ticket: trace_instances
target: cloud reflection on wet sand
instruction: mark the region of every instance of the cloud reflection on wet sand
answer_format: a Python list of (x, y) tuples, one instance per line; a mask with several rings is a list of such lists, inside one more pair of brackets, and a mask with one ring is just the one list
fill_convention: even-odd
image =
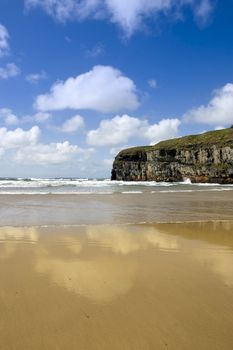
[(12, 349), (17, 350), (42, 349), (44, 344), (49, 344), (49, 348), (76, 350), (78, 345), (81, 349), (101, 350), (126, 348), (135, 350), (155, 348), (162, 349), (167, 343), (174, 350), (217, 349), (231, 350), (233, 320), (231, 311), (233, 303), (233, 257), (231, 225), (191, 224), (153, 225), (59, 227), (33, 228), (0, 228), (0, 296), (1, 300), (0, 307), (0, 329), (4, 330), (1, 337), (4, 350)]

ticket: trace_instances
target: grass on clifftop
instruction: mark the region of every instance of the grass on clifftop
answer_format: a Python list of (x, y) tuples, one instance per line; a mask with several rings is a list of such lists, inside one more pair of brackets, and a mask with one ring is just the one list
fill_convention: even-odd
[(197, 146), (208, 146), (215, 145), (222, 146), (231, 145), (233, 148), (233, 128), (221, 129), (223, 130), (212, 131), (197, 135), (191, 135), (182, 137), (159, 142), (158, 144), (151, 146), (145, 146), (135, 147), (123, 150), (119, 153), (120, 155), (127, 154), (134, 154), (141, 151), (142, 152), (157, 150), (162, 149), (172, 149), (187, 148), (191, 148)]

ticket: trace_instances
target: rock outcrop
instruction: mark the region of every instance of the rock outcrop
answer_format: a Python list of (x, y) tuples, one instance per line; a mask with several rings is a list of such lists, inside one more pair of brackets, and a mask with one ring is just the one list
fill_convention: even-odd
[(213, 131), (198, 135), (184, 137), (161, 142), (153, 146), (137, 147), (123, 150), (117, 155), (113, 164), (112, 175), (112, 180), (139, 181), (164, 181), (169, 182), (178, 181), (182, 181), (188, 178), (193, 182), (204, 183), (212, 183), (233, 184), (233, 128)]

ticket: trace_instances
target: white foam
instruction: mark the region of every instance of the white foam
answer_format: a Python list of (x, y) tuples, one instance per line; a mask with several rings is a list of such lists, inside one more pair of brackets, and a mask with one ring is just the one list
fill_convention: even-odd
[(125, 194), (141, 194), (144, 192), (140, 191), (123, 191), (120, 193)]
[(183, 184), (192, 184), (191, 180), (189, 178), (185, 178), (187, 179), (184, 179)]
[(223, 185), (215, 183), (191, 183), (190, 179), (186, 179), (182, 182), (160, 182), (150, 181), (146, 182), (142, 181), (112, 181), (109, 179), (103, 179), (71, 178), (70, 179), (64, 178), (45, 179), (39, 178), (31, 178), (27, 179), (19, 178), (15, 179), (7, 178), (6, 179), (0, 178), (0, 194), (52, 194), (93, 194), (132, 193), (140, 193), (152, 191), (152, 193), (159, 192), (169, 192), (196, 191), (200, 191), (201, 189), (210, 190), (210, 189), (222, 191), (233, 189), (233, 185)]

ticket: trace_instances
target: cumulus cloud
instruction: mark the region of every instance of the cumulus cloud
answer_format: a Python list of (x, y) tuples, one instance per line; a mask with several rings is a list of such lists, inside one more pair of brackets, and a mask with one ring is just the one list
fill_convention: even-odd
[(51, 119), (52, 118), (52, 114), (51, 113), (43, 112), (38, 112), (34, 114), (30, 115), (24, 115), (20, 117), (15, 114), (11, 109), (7, 108), (0, 108), (0, 119), (3, 120), (4, 124), (11, 126), (12, 125), (28, 123), (44, 123)]
[(177, 11), (182, 11), (183, 7), (187, 6), (191, 7), (194, 13), (195, 17), (200, 18), (203, 22), (207, 18), (212, 10), (212, 6), (209, 0), (126, 0), (48, 0), (25, 0), (25, 4), (27, 9), (35, 7), (40, 7), (49, 15), (61, 22), (65, 22), (69, 20), (83, 20), (87, 18), (100, 19), (107, 19), (121, 27), (127, 36), (129, 37), (137, 30), (141, 29), (146, 18), (155, 19), (161, 14), (168, 16), (174, 15), (177, 19)]
[(5, 67), (0, 67), (0, 79), (2, 79), (6, 80), (12, 77), (15, 77), (19, 75), (20, 73), (20, 69), (16, 64), (12, 63), (7, 63)]
[(93, 145), (99, 146), (112, 145), (117, 145), (121, 143), (127, 142), (131, 137), (135, 136), (144, 122), (137, 118), (131, 117), (127, 115), (117, 116), (112, 119), (102, 120), (98, 129), (94, 130), (90, 130), (87, 135), (87, 143)]
[(29, 145), (35, 145), (38, 141), (40, 134), (40, 129), (36, 126), (35, 126), (30, 129), (26, 131), (20, 128), (18, 128), (14, 130), (9, 130), (6, 128), (0, 128), (0, 148), (5, 150), (28, 146)]
[(21, 163), (27, 164), (50, 165), (55, 165), (73, 161), (76, 155), (87, 158), (91, 155), (92, 151), (91, 149), (87, 150), (83, 150), (76, 145), (72, 145), (67, 141), (61, 143), (39, 144), (30, 145), (26, 147), (18, 149), (13, 159)]
[(27, 75), (25, 79), (30, 83), (35, 84), (37, 84), (39, 81), (47, 79), (47, 75), (45, 71), (42, 71), (38, 73), (35, 73)]
[(125, 143), (130, 139), (134, 137), (140, 138), (148, 141), (151, 143), (155, 143), (165, 139), (171, 138), (177, 136), (178, 130), (180, 123), (179, 119), (165, 119), (161, 120), (158, 124), (154, 124), (150, 125), (148, 121), (126, 115), (118, 116), (111, 119), (101, 121), (99, 128), (94, 130), (90, 130), (87, 134), (87, 143), (91, 145), (100, 146), (113, 146)]
[(0, 25), (0, 57), (5, 56), (9, 51), (9, 34), (6, 28), (6, 27), (1, 24)]
[(189, 121), (208, 124), (217, 125), (228, 125), (233, 123), (233, 84), (229, 83), (219, 89), (214, 91), (212, 98), (207, 105), (202, 105), (196, 108), (192, 109), (186, 113), (185, 113), (183, 117), (185, 121)]
[(45, 144), (39, 142), (41, 132), (39, 126), (33, 126), (30, 130), (25, 130), (18, 128), (14, 130), (9, 130), (6, 128), (0, 128), (0, 156), (3, 156), (4, 153), (9, 150), (14, 150), (13, 156), (13, 160), (22, 164), (52, 165), (61, 164), (74, 161), (77, 162), (82, 162), (88, 160), (95, 149), (91, 148), (83, 149), (75, 145), (73, 145), (66, 141), (59, 143), (51, 142), (53, 143)]
[(139, 104), (138, 98), (136, 92), (136, 87), (133, 81), (127, 77), (126, 77), (118, 70), (110, 66), (96, 66), (88, 72), (75, 77), (68, 78), (66, 81), (58, 82), (53, 85), (49, 93), (38, 96), (35, 103), (35, 107), (39, 110), (46, 111), (54, 110), (75, 109), (73, 110), (84, 109), (93, 110), (105, 113), (112, 112), (116, 112), (125, 109), (133, 110), (137, 108)]
[(179, 127), (181, 123), (179, 119), (163, 119), (157, 124), (149, 125), (143, 128), (142, 129), (142, 133), (143, 137), (147, 139), (151, 144), (154, 144), (162, 140), (173, 138), (177, 136)]
[(84, 126), (84, 122), (83, 118), (79, 115), (77, 115), (65, 121), (61, 127), (60, 130), (64, 132), (69, 133), (75, 132)]
[(7, 125), (15, 125), (19, 123), (19, 121), (18, 117), (14, 114), (12, 110), (8, 108), (0, 108), (0, 118), (3, 119), (4, 123)]

